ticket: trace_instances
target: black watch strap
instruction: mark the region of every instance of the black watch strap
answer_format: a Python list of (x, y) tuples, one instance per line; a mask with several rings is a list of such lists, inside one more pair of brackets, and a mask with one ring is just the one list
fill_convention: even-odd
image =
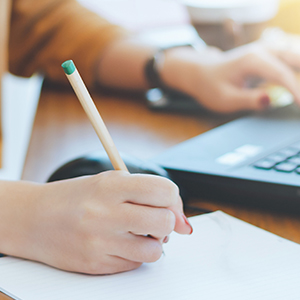
[(161, 80), (157, 66), (158, 66), (158, 62), (164, 54), (164, 49), (158, 49), (153, 56), (146, 62), (144, 70), (145, 77), (147, 81), (150, 88), (162, 87), (163, 85), (162, 81)]
[(191, 44), (184, 44), (180, 45), (176, 44), (178, 45), (162, 48), (158, 48), (151, 58), (146, 62), (144, 69), (144, 74), (150, 88), (164, 88), (166, 87), (161, 79), (159, 72), (159, 68), (164, 59), (164, 52), (169, 49), (177, 48), (182, 47), (191, 47), (197, 50), (198, 49), (195, 45)]

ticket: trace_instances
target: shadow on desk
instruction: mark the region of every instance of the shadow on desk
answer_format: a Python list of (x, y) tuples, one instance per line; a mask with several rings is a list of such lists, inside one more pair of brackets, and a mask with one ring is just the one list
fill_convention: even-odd
[[(199, 104), (192, 98), (185, 94), (174, 90), (161, 91), (159, 92), (165, 94), (169, 101), (169, 105), (153, 105), (150, 95), (153, 89), (148, 91), (138, 90), (132, 90), (109, 88), (98, 84), (93, 87), (89, 88), (90, 93), (97, 98), (106, 97), (117, 98), (121, 98), (125, 101), (135, 101), (138, 103), (142, 103), (152, 112), (156, 114), (167, 114), (182, 115), (197, 118), (213, 119), (219, 125), (223, 124), (230, 121), (250, 114), (250, 112), (239, 112), (227, 114), (214, 113)], [(43, 85), (43, 89), (48, 90), (54, 90), (65, 94), (73, 93), (73, 90), (71, 86), (60, 82), (54, 82), (46, 78)]]

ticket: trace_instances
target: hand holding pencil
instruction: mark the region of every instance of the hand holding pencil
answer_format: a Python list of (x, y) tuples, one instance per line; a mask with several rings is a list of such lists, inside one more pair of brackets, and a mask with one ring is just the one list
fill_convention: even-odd
[[(45, 222), (43, 226), (36, 226), (37, 235), (42, 237), (37, 244), (32, 243), (36, 254), (41, 253), (39, 260), (55, 267), (70, 271), (94, 274), (104, 274), (120, 272), (136, 268), (144, 262), (153, 262), (160, 258), (162, 251), (162, 244), (168, 240), (168, 236), (173, 230), (182, 234), (192, 234), (192, 229), (184, 214), (178, 188), (174, 183), (163, 177), (145, 174), (129, 174), (126, 167), (112, 141), (102, 120), (73, 63), (69, 62), (67, 66), (64, 64), (67, 75), (77, 95), (107, 151), (116, 171), (102, 172), (96, 175), (54, 182), (45, 185), (45, 191), (42, 198), (47, 198), (40, 202), (47, 208), (42, 209), (42, 218), (48, 221), (51, 214), (51, 222)], [(51, 255), (44, 255), (46, 249), (54, 249)], [(51, 207), (46, 206), (50, 201)], [(46, 231), (47, 235), (42, 233)]]

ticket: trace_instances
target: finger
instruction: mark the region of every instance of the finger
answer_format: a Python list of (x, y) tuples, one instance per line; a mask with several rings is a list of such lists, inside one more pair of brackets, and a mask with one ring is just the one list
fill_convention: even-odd
[(294, 51), (284, 50), (275, 50), (271, 49), (270, 52), (274, 53), (274, 55), (281, 59), (283, 61), (287, 64), (294, 69), (298, 71), (300, 70), (300, 54)]
[[(168, 208), (175, 214), (176, 220), (175, 230), (180, 233), (187, 234), (191, 232), (191, 228), (185, 221), (182, 208), (182, 202), (179, 196), (179, 189), (173, 182), (166, 178), (152, 175), (138, 174), (130, 174), (126, 172), (116, 171), (109, 172), (105, 172), (105, 176), (102, 175), (102, 180), (110, 179), (110, 184), (107, 184), (108, 188), (107, 192), (110, 196), (110, 198), (122, 199), (120, 204), (125, 203), (130, 203), (138, 205), (155, 207)], [(121, 215), (117, 223), (124, 217)], [(121, 197), (119, 191), (120, 189), (122, 192)], [(105, 187), (105, 182), (101, 185)], [(115, 188), (117, 185), (118, 189)]]
[(170, 236), (169, 235), (165, 237), (162, 242), (164, 243), (168, 243), (170, 239)]
[(269, 54), (265, 53), (259, 55), (252, 53), (244, 57), (245, 61), (244, 66), (244, 70), (245, 74), (259, 76), (272, 82), (276, 83), (285, 87), (292, 93), (298, 103), (300, 103), (300, 89), (299, 84), (295, 75), (293, 71), (285, 64), (276, 57)]
[(182, 201), (180, 196), (178, 196), (177, 199), (177, 203), (174, 205), (168, 208), (169, 209), (174, 213), (176, 221), (174, 231), (181, 234), (191, 234), (193, 231), (193, 229), (188, 220), (183, 212), (183, 206)]
[(158, 239), (164, 239), (164, 237), (168, 235), (174, 230), (176, 221), (174, 213), (170, 210), (165, 208), (159, 208), (147, 206), (143, 206), (129, 203), (124, 203), (122, 210), (122, 219), (120, 215), (121, 224), (119, 224), (121, 228), (126, 228), (126, 231), (130, 232), (136, 235), (150, 235)]
[(126, 186), (126, 190), (124, 191), (124, 195), (128, 201), (128, 202), (132, 202), (137, 204), (154, 206), (157, 207), (168, 207), (173, 205), (177, 202), (177, 198), (179, 194), (179, 190), (177, 186), (170, 180), (166, 178), (152, 175), (138, 174), (133, 174), (128, 177), (128, 181), (123, 181)]
[[(174, 214), (176, 219), (175, 226), (175, 231), (182, 234), (192, 234), (192, 228), (188, 221), (183, 213), (183, 208), (182, 201), (179, 195), (179, 190), (177, 186), (171, 181), (165, 178), (151, 175), (132, 174), (130, 179), (132, 184), (128, 185), (133, 189), (128, 188), (127, 190), (129, 199), (128, 202), (133, 203), (144, 205), (159, 207), (164, 207), (170, 209)], [(132, 180), (135, 180), (135, 184), (133, 184)]]
[(144, 174), (131, 174), (121, 171), (108, 171), (99, 174), (94, 178), (101, 180), (101, 187), (105, 187), (110, 199), (119, 199), (119, 203), (126, 202), (132, 202), (137, 204), (148, 205), (159, 207), (167, 207), (173, 205), (176, 201), (179, 190), (177, 186), (169, 179), (159, 176)]
[(110, 254), (111, 255), (123, 258), (130, 261), (139, 262), (144, 262), (148, 263), (157, 261), (161, 256), (163, 251), (162, 247), (162, 243), (156, 239), (146, 236), (138, 236), (131, 234), (127, 234), (119, 239), (114, 247), (111, 248), (112, 250)]
[(234, 112), (246, 110), (259, 111), (266, 109), (270, 106), (270, 98), (264, 89), (252, 89), (240, 88), (232, 86), (228, 86), (224, 93), (227, 97), (224, 102), (224, 106), (222, 111), (226, 113), (229, 112)]

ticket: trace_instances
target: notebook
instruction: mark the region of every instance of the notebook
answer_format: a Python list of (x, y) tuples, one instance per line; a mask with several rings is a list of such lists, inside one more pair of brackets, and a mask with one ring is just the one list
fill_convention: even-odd
[(93, 276), (64, 272), (39, 263), (8, 257), (0, 258), (0, 289), (11, 295), (14, 299), (27, 300), (56, 300), (67, 299), (78, 300), (101, 299), (120, 300), (124, 299), (163, 300), (169, 299), (210, 300), (286, 300), (300, 300), (300, 245), (284, 239), (221, 212), (217, 212), (190, 218), (190, 222), (194, 228), (194, 233), (190, 236), (183, 236), (173, 233), (168, 244), (164, 245), (164, 254), (159, 261), (149, 264), (144, 264), (138, 269), (128, 272), (106, 276)]

